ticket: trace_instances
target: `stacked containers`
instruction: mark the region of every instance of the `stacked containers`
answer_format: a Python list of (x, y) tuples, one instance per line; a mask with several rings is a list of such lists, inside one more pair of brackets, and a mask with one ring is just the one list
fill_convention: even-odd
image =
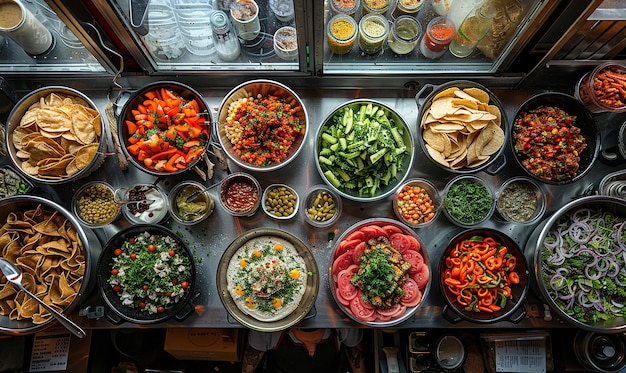
[(147, 15), (149, 31), (147, 35), (145, 35), (144, 40), (153, 55), (157, 58), (165, 60), (180, 58), (186, 52), (185, 43), (176, 21), (174, 9), (171, 4), (170, 0), (152, 0)]
[(213, 12), (213, 9), (210, 0), (173, 0), (174, 13), (185, 43), (186, 49), (194, 55), (205, 56), (215, 52), (212, 36), (212, 30), (210, 22), (210, 17)]

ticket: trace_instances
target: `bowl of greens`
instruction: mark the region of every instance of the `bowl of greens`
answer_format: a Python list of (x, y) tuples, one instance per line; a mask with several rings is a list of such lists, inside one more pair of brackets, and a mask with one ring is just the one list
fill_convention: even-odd
[(443, 210), (446, 217), (453, 223), (461, 227), (468, 228), (474, 227), (486, 221), (493, 215), (495, 208), (495, 200), (493, 191), (485, 181), (478, 177), (471, 175), (460, 175), (450, 180), (447, 184), (444, 191), (443, 206)]
[(626, 201), (616, 197), (596, 195), (580, 198), (565, 205), (535, 228), (527, 243), (528, 256), (532, 256), (535, 271), (534, 275), (538, 289), (538, 293), (544, 297), (548, 305), (563, 319), (579, 328), (601, 333), (623, 333), (626, 329), (626, 260), (624, 253), (626, 246)]
[(385, 104), (374, 100), (356, 99), (340, 105), (329, 114), (318, 129), (315, 139), (316, 167), (321, 177), (329, 187), (345, 198), (356, 201), (367, 202), (380, 200), (392, 194), (398, 185), (404, 181), (412, 167), (413, 159), (413, 139), (406, 121), (396, 112)]

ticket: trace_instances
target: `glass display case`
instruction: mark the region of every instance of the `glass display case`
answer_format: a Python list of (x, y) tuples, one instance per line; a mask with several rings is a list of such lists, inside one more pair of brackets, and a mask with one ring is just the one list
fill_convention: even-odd
[[(91, 17), (67, 13), (52, 1), (37, 0), (3, 1), (3, 19), (0, 23), (0, 71), (1, 75), (18, 74), (49, 74), (53, 73), (70, 74), (87, 74), (91, 77), (111, 74), (117, 69), (102, 49), (101, 31), (97, 29)], [(13, 10), (14, 19), (7, 14)]]

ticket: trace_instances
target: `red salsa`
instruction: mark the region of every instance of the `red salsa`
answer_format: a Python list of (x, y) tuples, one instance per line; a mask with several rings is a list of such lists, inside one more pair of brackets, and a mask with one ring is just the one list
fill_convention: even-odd
[(224, 192), (223, 199), (227, 207), (231, 210), (237, 213), (244, 213), (252, 210), (259, 198), (257, 188), (252, 183), (245, 181), (234, 181), (228, 185)]
[(581, 129), (574, 125), (576, 121), (576, 116), (572, 115), (557, 107), (547, 106), (542, 106), (535, 109), (519, 113), (513, 125), (514, 150), (524, 167), (530, 172), (540, 178), (552, 181), (560, 181), (572, 179), (577, 175), (579, 170), (580, 154), (587, 146), (585, 138), (581, 133)]

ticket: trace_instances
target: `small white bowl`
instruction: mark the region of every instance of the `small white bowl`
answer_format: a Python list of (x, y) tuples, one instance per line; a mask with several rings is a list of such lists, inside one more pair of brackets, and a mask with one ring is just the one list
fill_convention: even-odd
[(295, 216), (298, 210), (299, 202), (299, 196), (296, 190), (284, 184), (271, 184), (264, 190), (262, 201), (262, 207), (264, 212), (270, 217), (281, 220), (285, 220), (290, 219)]
[(274, 37), (274, 41), (273, 43), (275, 52), (277, 56), (284, 60), (294, 60), (298, 56), (297, 33), (296, 28), (289, 26), (285, 26), (280, 28), (275, 32)]
[(303, 201), (303, 211), (306, 222), (312, 225), (312, 226), (321, 228), (328, 227), (335, 223), (340, 217), (342, 210), (342, 201), (340, 196), (329, 188), (327, 186), (319, 184), (313, 186), (307, 191), (305, 199)]

